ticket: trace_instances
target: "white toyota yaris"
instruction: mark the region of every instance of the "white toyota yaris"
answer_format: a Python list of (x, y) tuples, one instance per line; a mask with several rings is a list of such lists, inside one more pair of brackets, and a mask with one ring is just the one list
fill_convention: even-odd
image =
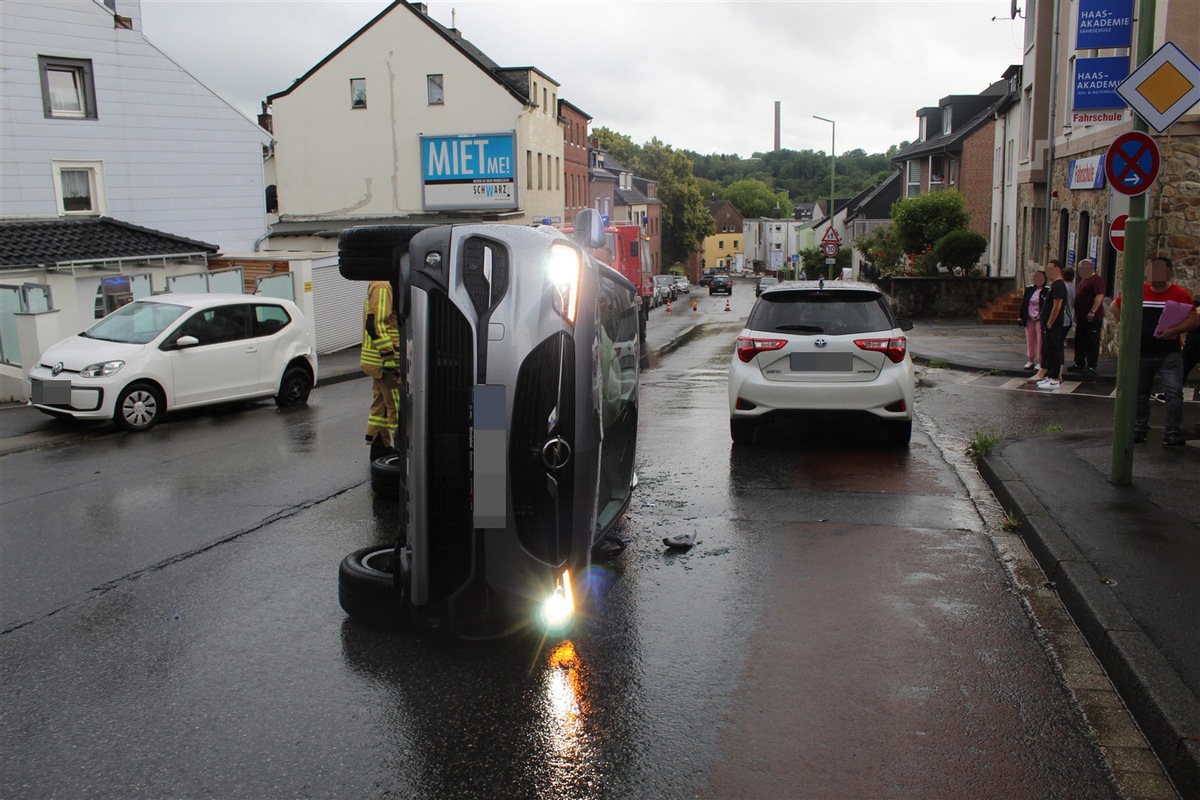
[(294, 302), (269, 297), (235, 294), (164, 294), (128, 303), (85, 330), (45, 350), (29, 373), (31, 405), (48, 415), (84, 419), (110, 419), (127, 431), (145, 431), (160, 421), (166, 411), (216, 403), (273, 396), (279, 406), (304, 404), (315, 382), (317, 358), (304, 319)]
[(730, 366), (728, 386), (731, 435), (736, 444), (752, 443), (758, 424), (774, 416), (821, 412), (860, 412), (881, 419), (891, 444), (904, 447), (910, 442), (913, 414), (914, 372), (904, 332), (913, 328), (912, 322), (894, 317), (882, 292), (873, 284), (844, 281), (802, 281), (779, 284), (763, 290), (738, 338)]

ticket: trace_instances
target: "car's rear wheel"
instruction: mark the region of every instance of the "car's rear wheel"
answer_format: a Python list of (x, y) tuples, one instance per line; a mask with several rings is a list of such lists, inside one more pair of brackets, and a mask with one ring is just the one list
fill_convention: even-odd
[(159, 422), (165, 411), (165, 401), (161, 391), (150, 383), (134, 383), (124, 388), (118, 396), (113, 421), (122, 429), (132, 432), (141, 432), (149, 429)]
[(394, 573), (395, 559), (395, 548), (376, 546), (358, 549), (345, 557), (339, 567), (339, 603), (345, 612), (356, 619), (375, 625), (399, 625), (403, 620), (401, 598), (396, 590)]
[(383, 497), (396, 498), (400, 495), (402, 479), (403, 462), (404, 456), (400, 454), (392, 453), (374, 459), (371, 464), (371, 478), (372, 488), (375, 494)]
[(733, 443), (738, 444), (751, 444), (753, 441), (757, 424), (757, 420), (747, 419), (730, 419), (730, 430)]
[(912, 420), (900, 420), (898, 421), (886, 421), (885, 424), (889, 443), (893, 446), (900, 447), (906, 447), (910, 444), (912, 429)]
[(305, 368), (294, 366), (286, 370), (280, 382), (279, 391), (275, 397), (276, 405), (281, 408), (302, 405), (306, 404), (313, 385), (312, 377)]

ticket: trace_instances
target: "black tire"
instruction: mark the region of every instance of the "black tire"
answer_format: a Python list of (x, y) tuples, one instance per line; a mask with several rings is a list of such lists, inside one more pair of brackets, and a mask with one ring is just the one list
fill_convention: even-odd
[(306, 405), (313, 386), (313, 380), (307, 369), (299, 366), (292, 366), (285, 371), (279, 385), (279, 390), (274, 399), (277, 406), (281, 408)]
[(370, 624), (392, 626), (400, 624), (404, 618), (400, 596), (396, 589), (393, 568), (395, 548), (376, 545), (359, 549), (346, 556), (340, 564), (338, 581), (339, 603), (345, 612), (356, 619)]
[(402, 455), (393, 453), (376, 458), (371, 464), (371, 478), (372, 488), (375, 494), (382, 497), (398, 498), (400, 495), (403, 475), (404, 459)]
[(341, 232), (338, 243), (339, 269), (342, 276), (350, 280), (372, 281), (377, 280), (396, 281), (398, 274), (397, 250), (405, 250), (413, 237), (419, 232), (429, 226), (412, 224), (399, 225), (378, 225), (347, 228)]
[(885, 426), (887, 433), (889, 444), (895, 447), (906, 447), (910, 444), (912, 429), (912, 420), (903, 420), (901, 421), (885, 421)]
[(118, 396), (114, 413), (114, 421), (118, 427), (130, 432), (140, 432), (148, 430), (160, 421), (166, 410), (165, 400), (161, 391), (154, 385), (142, 381), (125, 387)]
[(757, 425), (757, 421), (752, 419), (736, 419), (730, 418), (730, 427), (731, 437), (734, 444), (747, 445), (753, 443), (755, 432)]

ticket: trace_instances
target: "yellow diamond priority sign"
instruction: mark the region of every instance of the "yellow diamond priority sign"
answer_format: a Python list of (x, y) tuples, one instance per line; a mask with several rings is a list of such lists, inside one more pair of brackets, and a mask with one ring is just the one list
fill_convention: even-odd
[(1117, 92), (1139, 115), (1159, 133), (1163, 132), (1200, 101), (1200, 68), (1172, 42), (1167, 42), (1117, 87)]

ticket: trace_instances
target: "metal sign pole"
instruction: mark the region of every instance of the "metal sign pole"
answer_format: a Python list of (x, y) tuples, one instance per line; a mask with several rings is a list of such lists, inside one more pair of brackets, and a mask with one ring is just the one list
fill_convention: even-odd
[[(1132, 481), (1133, 455), (1133, 429), (1135, 416), (1142, 315), (1147, 238), (1146, 192), (1130, 198), (1129, 215), (1126, 223), (1124, 268), (1121, 287), (1122, 301), (1119, 329), (1119, 343), (1110, 479), (1114, 485), (1130, 485)], [(1137, 62), (1141, 64), (1153, 54), (1156, 0), (1139, 0)], [(1134, 129), (1146, 134), (1148, 126), (1141, 116), (1134, 113)]]

